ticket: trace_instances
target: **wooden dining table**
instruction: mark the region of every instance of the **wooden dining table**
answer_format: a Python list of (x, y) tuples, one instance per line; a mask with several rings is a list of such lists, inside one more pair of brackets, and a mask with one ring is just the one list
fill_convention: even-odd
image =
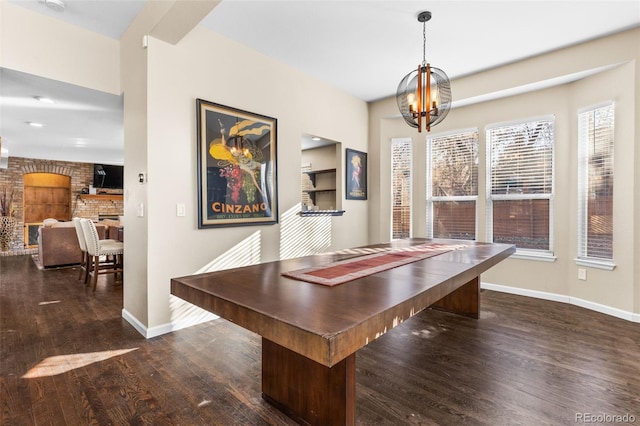
[[(176, 278), (171, 279), (171, 293), (262, 336), (262, 397), (300, 423), (315, 425), (355, 425), (355, 381), (356, 351), (426, 308), (441, 309), (479, 319), (480, 294), (479, 275), (516, 251), (513, 245), (485, 243), (470, 241), (413, 238), (334, 252)], [(285, 277), (283, 273), (326, 265), (366, 256), (378, 250), (401, 250), (428, 243), (457, 246), (453, 250), (387, 270), (360, 277), (338, 285), (327, 286)]]

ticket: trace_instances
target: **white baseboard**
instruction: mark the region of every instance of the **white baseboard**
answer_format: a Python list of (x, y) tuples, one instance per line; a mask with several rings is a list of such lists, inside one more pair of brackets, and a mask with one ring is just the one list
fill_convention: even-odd
[[(633, 322), (640, 323), (640, 314), (626, 311), (582, 299), (569, 296), (546, 292), (481, 282), (481, 288), (489, 290), (547, 300), (570, 304), (629, 321)], [(122, 310), (122, 317), (134, 327), (140, 334), (146, 338), (151, 338), (219, 318), (218, 316), (204, 311), (195, 316), (192, 310), (190, 315), (183, 315), (181, 319), (172, 321), (161, 325), (148, 328), (133, 315), (124, 308)]]
[(147, 327), (143, 324), (134, 316), (124, 308), (122, 310), (122, 317), (134, 327), (140, 334), (146, 338), (153, 338), (170, 332), (175, 331), (195, 325), (213, 320), (219, 318), (217, 315), (212, 314), (196, 317), (192, 317), (187, 319), (174, 321), (157, 326), (151, 327)]
[(122, 317), (129, 323), (142, 335), (146, 338), (148, 337), (147, 334), (147, 329), (145, 325), (143, 324), (134, 316), (125, 309), (123, 307), (122, 312)]
[(640, 314), (622, 310), (575, 297), (564, 295), (520, 288), (481, 282), (481, 288), (501, 292), (525, 296), (535, 298), (571, 304), (577, 306), (608, 315), (629, 321), (640, 323)]

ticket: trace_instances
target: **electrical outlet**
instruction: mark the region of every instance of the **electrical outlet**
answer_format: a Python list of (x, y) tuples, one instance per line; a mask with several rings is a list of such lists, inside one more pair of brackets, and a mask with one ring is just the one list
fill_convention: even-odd
[(587, 274), (586, 269), (582, 268), (579, 268), (578, 271), (578, 279), (581, 280), (587, 280)]

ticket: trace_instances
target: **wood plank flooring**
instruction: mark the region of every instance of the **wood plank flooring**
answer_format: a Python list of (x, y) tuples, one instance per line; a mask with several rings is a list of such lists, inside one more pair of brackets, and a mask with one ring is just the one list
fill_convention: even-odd
[[(122, 288), (109, 277), (101, 277), (95, 294), (77, 280), (77, 269), (37, 270), (30, 256), (0, 257), (0, 425), (290, 425), (294, 423), (260, 398), (260, 338), (222, 319), (146, 340), (121, 318)], [(568, 425), (580, 423), (576, 415), (627, 416), (628, 424), (640, 424), (640, 325), (568, 305), (487, 291), (482, 291), (480, 321), (432, 310), (425, 311), (386, 334), (357, 353), (357, 425)]]

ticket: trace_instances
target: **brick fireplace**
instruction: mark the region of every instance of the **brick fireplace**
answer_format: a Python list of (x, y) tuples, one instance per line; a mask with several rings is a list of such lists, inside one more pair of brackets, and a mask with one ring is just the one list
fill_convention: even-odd
[(71, 177), (71, 217), (84, 217), (98, 220), (102, 217), (116, 218), (124, 212), (124, 204), (121, 190), (112, 190), (100, 197), (88, 197), (83, 194), (83, 190), (93, 183), (93, 163), (84, 163), (44, 160), (14, 157), (9, 157), (7, 169), (0, 169), (0, 187), (14, 188), (14, 204), (15, 216), (18, 221), (11, 247), (11, 254), (24, 253), (24, 249), (37, 244), (37, 229), (41, 223), (24, 223), (24, 174), (38, 172), (55, 173)]

